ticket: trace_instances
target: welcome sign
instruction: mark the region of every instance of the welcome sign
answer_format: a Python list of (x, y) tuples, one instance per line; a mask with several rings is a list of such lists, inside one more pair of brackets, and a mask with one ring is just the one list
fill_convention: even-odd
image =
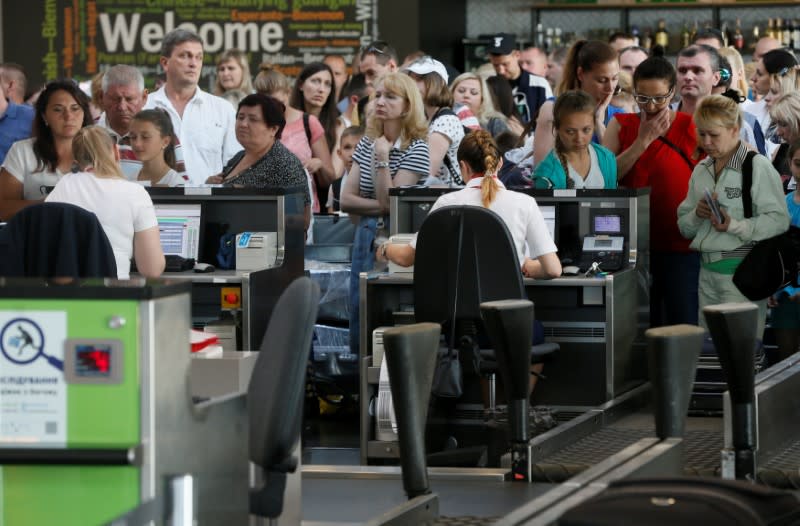
[(36, 3), (26, 3), (23, 10), (18, 2), (5, 2), (3, 17), (4, 60), (22, 64), (34, 83), (65, 77), (83, 80), (112, 65), (127, 64), (140, 68), (146, 79), (151, 80), (160, 71), (158, 65), (163, 35), (176, 28), (184, 28), (196, 32), (203, 40), (205, 53), (203, 75), (207, 85), (213, 77), (216, 56), (228, 49), (237, 48), (248, 54), (253, 73), (263, 61), (276, 65), (287, 75), (296, 76), (305, 64), (320, 60), (327, 54), (341, 54), (349, 64), (360, 46), (373, 41), (377, 32), (377, 0), (46, 0)]

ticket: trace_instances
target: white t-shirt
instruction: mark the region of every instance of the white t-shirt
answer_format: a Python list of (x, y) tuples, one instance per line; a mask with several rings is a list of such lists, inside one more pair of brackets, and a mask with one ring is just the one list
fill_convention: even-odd
[[(189, 182), (183, 176), (171, 168), (159, 181), (155, 184), (159, 186), (177, 187), (186, 185)], [(142, 186), (147, 187), (153, 186), (149, 180), (138, 180), (138, 171), (133, 181)]]
[(122, 179), (96, 177), (93, 173), (80, 172), (65, 175), (47, 197), (46, 202), (62, 202), (76, 205), (92, 212), (97, 216), (108, 238), (115, 255), (118, 279), (128, 279), (130, 271), (130, 260), (133, 256), (133, 245), (134, 233), (158, 226), (152, 201), (149, 195), (143, 187), (135, 183)]
[[(445, 136), (449, 141), (449, 146), (445, 157), (449, 159), (452, 170), (448, 167), (444, 159), (440, 166), (439, 171), (436, 175), (440, 182), (447, 184), (460, 184), (460, 168), (457, 159), (457, 153), (460, 143), (464, 137), (464, 131), (462, 123), (456, 115), (440, 115), (430, 125), (428, 133), (428, 138), (434, 133), (439, 133)], [(457, 177), (454, 176), (454, 171)]]
[(45, 187), (54, 186), (63, 175), (58, 169), (51, 171), (45, 169), (37, 171), (39, 163), (33, 151), (34, 137), (15, 142), (11, 147), (1, 167), (23, 184), (23, 200), (40, 200), (46, 196)]
[[(513, 239), (518, 257), (521, 266), (527, 254), (534, 259), (545, 254), (557, 252), (557, 248), (550, 235), (542, 214), (535, 200), (530, 196), (518, 192), (506, 190), (503, 184), (498, 179), (496, 181), (500, 188), (489, 208), (503, 219)], [(439, 208), (447, 206), (473, 206), (482, 207), (480, 187), (483, 178), (478, 177), (470, 180), (464, 189), (454, 192), (442, 195), (437, 199), (430, 211), (431, 213)], [(416, 235), (409, 245), (416, 249)]]
[(568, 163), (569, 177), (573, 180), (575, 189), (605, 189), (605, 181), (599, 163), (595, 147), (588, 148), (590, 156), (590, 166), (589, 173), (585, 180), (573, 167), (570, 163)]
[(183, 149), (183, 155), (190, 184), (203, 184), (209, 176), (219, 174), (230, 158), (243, 149), (235, 138), (235, 110), (229, 102), (222, 98), (209, 94), (198, 88), (191, 100), (187, 103), (182, 116), (178, 114), (165, 92), (166, 86), (148, 96), (144, 109), (160, 108), (166, 111), (170, 116), (175, 133)]

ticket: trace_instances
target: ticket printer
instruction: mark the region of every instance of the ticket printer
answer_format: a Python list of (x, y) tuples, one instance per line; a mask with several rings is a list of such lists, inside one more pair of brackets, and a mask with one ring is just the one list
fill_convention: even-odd
[(256, 270), (274, 267), (276, 265), (278, 253), (277, 232), (243, 232), (236, 235), (236, 270)]

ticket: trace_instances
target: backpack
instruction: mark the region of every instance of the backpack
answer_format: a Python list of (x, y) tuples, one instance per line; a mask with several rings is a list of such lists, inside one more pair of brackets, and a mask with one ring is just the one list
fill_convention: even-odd
[[(791, 225), (787, 231), (774, 237), (757, 242), (739, 264), (733, 276), (733, 282), (742, 294), (753, 302), (763, 300), (789, 284), (798, 285), (798, 260), (800, 256), (800, 228)], [(742, 168), (742, 198), (745, 218), (752, 218), (752, 160), (756, 153), (751, 151), (746, 155)]]

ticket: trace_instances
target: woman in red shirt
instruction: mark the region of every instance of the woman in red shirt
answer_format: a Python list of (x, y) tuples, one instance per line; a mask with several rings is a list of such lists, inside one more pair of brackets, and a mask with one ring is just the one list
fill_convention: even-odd
[(620, 186), (632, 188), (650, 187), (650, 266), (652, 283), (650, 289), (650, 312), (651, 326), (669, 325), (682, 323), (697, 324), (697, 292), (699, 269), (699, 255), (689, 249), (689, 241), (682, 237), (677, 226), (677, 208), (687, 194), (689, 180), (696, 161), (692, 158), (697, 146), (695, 128), (690, 115), (676, 112), (668, 107), (675, 93), (676, 70), (664, 57), (651, 57), (642, 62), (634, 72), (634, 97), (640, 109), (640, 114), (617, 114), (609, 124), (603, 140), (603, 145), (616, 154)]

